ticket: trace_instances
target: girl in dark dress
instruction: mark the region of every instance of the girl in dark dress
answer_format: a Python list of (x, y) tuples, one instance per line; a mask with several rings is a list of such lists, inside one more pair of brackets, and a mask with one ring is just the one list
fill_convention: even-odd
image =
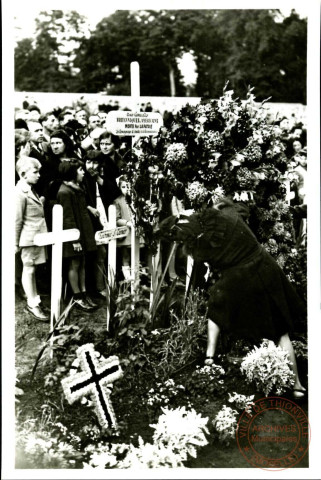
[(85, 270), (85, 254), (96, 250), (96, 246), (92, 224), (88, 212), (85, 191), (82, 185), (84, 174), (82, 163), (78, 161), (62, 162), (59, 166), (59, 172), (63, 181), (59, 189), (57, 196), (57, 202), (63, 206), (63, 229), (77, 228), (80, 232), (80, 236), (79, 241), (69, 242), (64, 243), (63, 248), (63, 257), (68, 261), (68, 279), (73, 293), (73, 297), (78, 307), (86, 311), (91, 311), (93, 307), (97, 306), (86, 293)]
[(197, 261), (206, 262), (220, 272), (221, 276), (211, 289), (208, 305), (208, 341), (205, 364), (212, 364), (220, 330), (224, 330), (238, 336), (256, 340), (267, 338), (275, 341), (288, 352), (295, 376), (293, 395), (297, 398), (304, 396), (305, 390), (299, 379), (294, 351), (289, 335), (293, 327), (294, 320), (306, 313), (303, 304), (283, 272), (276, 262), (262, 247), (231, 201), (224, 200), (216, 206), (188, 216), (182, 215), (164, 220), (160, 227), (160, 234), (184, 243), (185, 251)]

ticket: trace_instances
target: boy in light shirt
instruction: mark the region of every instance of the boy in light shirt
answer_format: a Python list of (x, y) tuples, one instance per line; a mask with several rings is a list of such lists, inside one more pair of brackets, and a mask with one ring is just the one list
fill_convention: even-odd
[(22, 275), (22, 285), (27, 297), (27, 310), (37, 319), (45, 322), (49, 321), (49, 317), (43, 311), (41, 305), (41, 300), (37, 292), (36, 279), (36, 266), (46, 262), (46, 252), (45, 247), (34, 246), (34, 238), (36, 234), (47, 232), (47, 228), (44, 213), (43, 204), (34, 188), (40, 177), (40, 172), (41, 164), (37, 159), (29, 157), (23, 156), (16, 162), (16, 169), (20, 179), (15, 186), (16, 208), (15, 235), (15, 254), (21, 252), (21, 257), (23, 266)]

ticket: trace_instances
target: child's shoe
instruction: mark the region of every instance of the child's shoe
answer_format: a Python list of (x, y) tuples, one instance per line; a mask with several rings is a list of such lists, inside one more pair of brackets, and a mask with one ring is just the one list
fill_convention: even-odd
[(93, 311), (93, 307), (92, 307), (82, 298), (74, 298), (75, 303), (77, 307), (84, 311), (91, 312)]
[(99, 297), (106, 298), (107, 298), (107, 290), (105, 289), (98, 292)]
[(83, 298), (86, 303), (91, 307), (94, 308), (98, 307), (98, 304), (93, 301), (87, 294), (84, 294), (84, 298)]
[(32, 307), (31, 307), (27, 304), (26, 308), (29, 313), (30, 313), (38, 320), (46, 323), (49, 322), (49, 316), (45, 314), (39, 305)]

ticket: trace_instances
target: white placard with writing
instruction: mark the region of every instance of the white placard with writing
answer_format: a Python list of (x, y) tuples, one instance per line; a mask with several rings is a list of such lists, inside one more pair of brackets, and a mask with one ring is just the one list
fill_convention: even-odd
[(95, 236), (96, 244), (99, 245), (108, 243), (112, 240), (114, 240), (120, 238), (126, 237), (129, 232), (128, 228), (125, 226), (120, 226), (122, 227), (113, 228), (106, 230), (96, 231)]
[(159, 130), (163, 125), (163, 118), (161, 114), (156, 112), (142, 112), (120, 111), (110, 111), (107, 116), (107, 130), (115, 135), (124, 136), (145, 136), (158, 134)]

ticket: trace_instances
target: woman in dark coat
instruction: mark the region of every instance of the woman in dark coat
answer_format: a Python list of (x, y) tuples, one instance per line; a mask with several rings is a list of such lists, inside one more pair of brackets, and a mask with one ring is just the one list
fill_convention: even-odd
[(99, 137), (99, 148), (101, 152), (100, 156), (100, 160), (103, 166), (103, 184), (100, 188), (100, 193), (106, 211), (108, 212), (108, 208), (121, 193), (116, 181), (121, 174), (121, 170), (123, 163), (122, 158), (116, 150), (119, 144), (119, 138), (108, 132), (103, 132)]
[(85, 254), (96, 250), (96, 246), (92, 224), (89, 216), (85, 194), (85, 189), (81, 186), (84, 176), (84, 172), (82, 163), (78, 161), (67, 162), (63, 161), (59, 167), (59, 173), (63, 181), (59, 189), (57, 196), (57, 202), (63, 206), (63, 229), (77, 228), (80, 232), (80, 237), (78, 241), (64, 243), (63, 248), (63, 257), (68, 261), (68, 279), (73, 293), (73, 297), (78, 306), (83, 310), (91, 310), (96, 305), (86, 293), (85, 270)]
[(61, 176), (59, 171), (59, 167), (62, 161), (67, 160), (67, 161), (75, 157), (74, 146), (73, 142), (71, 139), (63, 129), (59, 129), (50, 134), (50, 146), (45, 159), (42, 164), (40, 184), (41, 193), (45, 198), (45, 202), (44, 206), (47, 225), (50, 231), (52, 227), (52, 208), (56, 201), (57, 194), (62, 181)]
[(173, 240), (183, 242), (185, 251), (197, 261), (206, 262), (222, 275), (211, 289), (208, 305), (208, 339), (206, 364), (212, 364), (217, 344), (218, 336), (221, 329), (238, 336), (258, 340), (265, 338), (275, 341), (288, 352), (295, 376), (293, 395), (297, 398), (304, 396), (304, 389), (299, 380), (294, 350), (289, 336), (296, 318), (305, 314), (305, 309), (303, 304), (285, 275), (274, 259), (262, 247), (231, 201), (223, 200), (219, 205), (188, 216), (171, 217), (163, 221), (160, 227), (160, 234)]

